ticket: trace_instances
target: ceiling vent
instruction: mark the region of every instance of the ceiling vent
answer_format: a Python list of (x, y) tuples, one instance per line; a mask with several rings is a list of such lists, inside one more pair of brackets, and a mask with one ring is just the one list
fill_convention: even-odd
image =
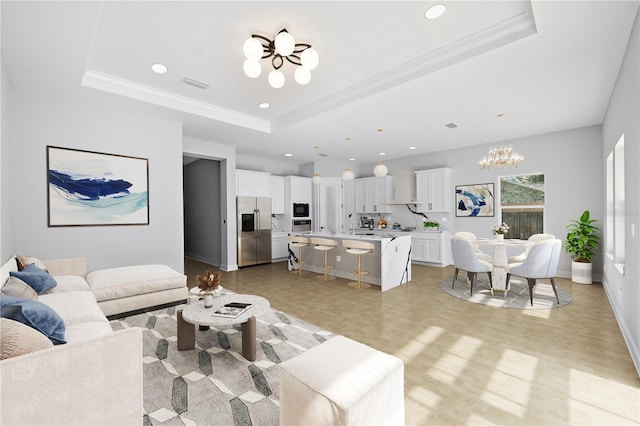
[(330, 155), (323, 153), (319, 153), (318, 155), (322, 157), (327, 157)]
[(458, 124), (456, 124), (452, 122), (452, 123), (445, 124), (445, 126), (451, 129), (459, 127), (456, 125)]
[(198, 81), (187, 77), (183, 77), (181, 81), (182, 83), (187, 84), (200, 89), (206, 89), (210, 86), (209, 85), (203, 82)]

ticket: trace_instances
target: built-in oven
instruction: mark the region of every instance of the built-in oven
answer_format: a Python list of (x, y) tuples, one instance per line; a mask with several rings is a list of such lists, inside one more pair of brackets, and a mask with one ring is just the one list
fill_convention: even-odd
[(310, 217), (309, 212), (310, 214), (309, 203), (293, 203), (293, 217), (307, 218)]
[(295, 232), (301, 232), (310, 231), (311, 229), (311, 220), (309, 219), (295, 219), (293, 220), (292, 221), (292, 231)]

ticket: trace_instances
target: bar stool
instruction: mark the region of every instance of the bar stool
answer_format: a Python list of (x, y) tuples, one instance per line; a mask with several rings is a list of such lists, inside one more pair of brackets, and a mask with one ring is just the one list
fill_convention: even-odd
[[(334, 265), (327, 265), (327, 255), (328, 251), (337, 248), (338, 242), (334, 240), (324, 238), (312, 237), (311, 240), (311, 244), (313, 244), (315, 250), (324, 251), (324, 281), (335, 280), (335, 276), (328, 276), (326, 271), (330, 268), (334, 268)], [(323, 278), (318, 276), (317, 278)]]
[(298, 267), (299, 275), (302, 275), (302, 264), (304, 263), (302, 260), (302, 248), (307, 247), (310, 243), (310, 238), (304, 237), (288, 235), (289, 246), (294, 248), (298, 248)]
[(358, 283), (354, 282), (347, 284), (351, 287), (356, 288), (369, 288), (372, 286), (368, 284), (362, 284), (361, 279), (361, 275), (370, 273), (367, 271), (361, 271), (361, 255), (365, 254), (372, 253), (375, 248), (374, 244), (362, 241), (352, 240), (343, 240), (343, 245), (345, 248), (345, 252), (352, 254), (357, 255), (357, 268), (356, 272), (358, 276)]

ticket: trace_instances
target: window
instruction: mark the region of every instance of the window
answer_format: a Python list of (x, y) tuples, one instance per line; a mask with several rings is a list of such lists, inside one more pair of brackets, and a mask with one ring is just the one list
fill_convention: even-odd
[(606, 198), (607, 208), (605, 249), (608, 256), (613, 259), (614, 263), (622, 274), (624, 270), (625, 254), (625, 211), (626, 207), (625, 200), (625, 162), (624, 135), (622, 135), (616, 144), (612, 152), (608, 155), (606, 165)]
[(531, 175), (510, 176), (500, 178), (500, 199), (502, 222), (507, 223), (510, 228), (508, 234), (510, 238), (528, 239), (532, 234), (544, 233), (544, 203), (545, 199), (544, 174), (533, 174)]

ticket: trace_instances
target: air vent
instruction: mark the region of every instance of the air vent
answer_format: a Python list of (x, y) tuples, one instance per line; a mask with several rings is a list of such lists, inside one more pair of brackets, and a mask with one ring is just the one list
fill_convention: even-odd
[(445, 126), (451, 129), (459, 127), (454, 123), (447, 123), (449, 124), (445, 124)]
[(330, 155), (323, 153), (319, 153), (318, 155), (322, 157), (327, 157)]
[(183, 77), (181, 81), (182, 83), (190, 85), (200, 89), (206, 89), (210, 86), (209, 85), (203, 82), (198, 81), (187, 77)]

